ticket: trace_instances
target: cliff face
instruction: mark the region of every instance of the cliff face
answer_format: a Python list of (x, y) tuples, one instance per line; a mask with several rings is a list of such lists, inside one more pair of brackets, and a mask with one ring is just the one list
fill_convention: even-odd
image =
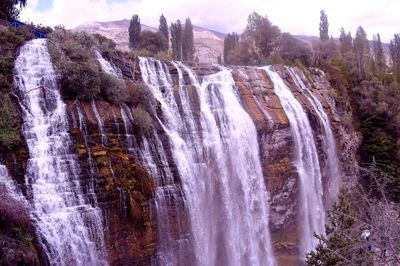
[[(172, 159), (171, 150), (164, 131), (155, 120), (155, 112), (160, 112), (160, 107), (156, 104), (150, 113), (153, 120), (154, 133), (145, 133), (136, 126), (132, 117), (134, 106), (111, 104), (99, 98), (92, 102), (76, 101), (67, 101), (70, 131), (81, 168), (80, 180), (92, 205), (97, 206), (102, 210), (108, 261), (113, 265), (133, 264), (138, 265), (147, 265), (153, 262), (159, 262), (164, 248), (169, 245), (164, 238), (168, 237), (169, 242), (191, 241), (189, 235), (190, 230), (178, 173)], [(299, 178), (293, 163), (293, 138), (291, 134), (289, 121), (273, 88), (272, 83), (264, 71), (253, 67), (232, 67), (232, 74), (240, 95), (243, 106), (253, 120), (257, 130), (263, 174), (270, 197), (270, 227), (274, 250), (279, 261), (284, 265), (295, 264), (298, 256), (299, 234)], [(336, 107), (335, 94), (323, 74), (317, 70), (311, 70), (301, 78), (321, 102), (329, 118), (337, 144), (337, 151), (341, 165), (341, 180), (352, 183), (355, 179), (357, 162), (356, 157), (358, 138), (354, 131), (344, 118), (351, 121), (351, 113), (349, 109), (344, 110)], [(328, 193), (327, 154), (323, 147), (322, 129), (314, 109), (283, 66), (274, 66), (301, 104), (309, 117), (316, 142), (323, 173), (326, 206), (330, 205), (330, 198)], [(138, 62), (133, 58), (126, 58), (114, 53), (107, 59), (119, 69), (127, 81), (138, 82), (142, 79)], [(26, 150), (21, 147), (17, 152), (6, 152), (5, 160), (12, 175), (22, 183), (23, 171), (27, 156)], [(201, 79), (205, 75), (217, 72), (219, 67), (193, 64), (192, 68)], [(187, 86), (193, 110), (199, 109), (199, 100), (194, 92), (195, 87)], [(179, 78), (177, 70), (172, 63), (167, 62), (177, 93), (179, 89), (178, 82)], [(145, 168), (143, 150), (149, 151), (154, 169), (150, 170)], [(191, 262), (191, 250), (186, 246), (185, 254), (180, 257), (181, 266)], [(165, 204), (160, 207), (157, 197), (166, 193), (164, 187), (172, 189)], [(158, 179), (156, 175), (168, 176), (168, 170), (173, 180), (173, 186), (164, 178)], [(160, 208), (166, 212), (160, 218)], [(185, 74), (183, 79), (190, 79)], [(170, 231), (167, 235), (163, 230)]]

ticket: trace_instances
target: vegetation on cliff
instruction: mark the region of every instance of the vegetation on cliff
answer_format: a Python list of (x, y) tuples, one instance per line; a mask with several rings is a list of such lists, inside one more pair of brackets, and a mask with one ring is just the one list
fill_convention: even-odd
[(24, 28), (5, 28), (0, 30), (0, 151), (2, 146), (10, 148), (13, 146), (18, 145), (21, 138), (20, 125), (20, 119), (19, 108), (17, 98), (13, 91), (13, 64), (19, 47), (34, 36)]

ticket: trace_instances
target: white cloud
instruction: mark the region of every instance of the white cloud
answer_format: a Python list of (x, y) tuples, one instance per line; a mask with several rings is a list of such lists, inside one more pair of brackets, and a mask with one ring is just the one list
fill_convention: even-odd
[(51, 8), (41, 12), (36, 9), (38, 0), (28, 1), (28, 6), (21, 14), (22, 19), (52, 26), (63, 24), (68, 28), (72, 28), (89, 21), (105, 21), (129, 18), (135, 13), (139, 14), (142, 23), (157, 27), (160, 14), (164, 13), (169, 23), (178, 19), (184, 20), (187, 16), (192, 19), (193, 24), (224, 32), (241, 31), (245, 27), (248, 14), (255, 11), (263, 15), (268, 15), (269, 19), (283, 30), (295, 34), (318, 35), (319, 11), (325, 8), (330, 24), (330, 31), (333, 36), (337, 36), (342, 25), (346, 30), (352, 31), (353, 35), (358, 26), (362, 25), (371, 39), (373, 33), (380, 33), (383, 40), (387, 41), (391, 39), (394, 33), (400, 33), (400, 17), (397, 13), (400, 8), (400, 1), (394, 0), (383, 0), (379, 1), (373, 0), (358, 1), (340, 0), (333, 1), (309, 0), (250, 0), (244, 1), (232, 0), (128, 0), (123, 3), (119, 2), (108, 4), (106, 0), (55, 0)]

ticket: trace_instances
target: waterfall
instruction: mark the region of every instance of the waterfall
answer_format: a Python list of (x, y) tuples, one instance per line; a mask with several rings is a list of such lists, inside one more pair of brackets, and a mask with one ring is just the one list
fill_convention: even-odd
[(323, 147), (327, 154), (328, 174), (328, 183), (327, 187), (328, 195), (331, 200), (330, 205), (336, 200), (339, 192), (340, 178), (340, 168), (336, 150), (336, 144), (329, 119), (320, 101), (305, 84), (296, 69), (287, 67), (287, 68), (293, 79), (296, 83), (298, 87), (302, 90), (312, 106), (316, 112), (319, 120), (323, 128), (324, 132)]
[[(165, 64), (154, 59), (140, 58), (140, 66), (143, 79), (160, 106), (160, 113), (157, 118), (168, 137), (173, 157), (182, 185), (191, 225), (192, 241), (196, 265), (275, 265), (272, 253), (268, 224), (268, 197), (263, 178), (259, 156), (259, 149), (256, 129), (250, 117), (241, 106), (231, 73), (225, 69), (213, 75), (206, 76), (201, 84), (190, 69), (179, 63), (173, 63), (178, 70), (179, 90), (176, 94), (172, 79)], [(183, 78), (183, 73), (189, 76), (191, 86), (196, 88), (200, 104), (200, 115), (196, 116), (190, 103), (188, 89)]]
[(15, 61), (14, 80), (19, 96), (20, 105), (23, 110), (23, 124), (22, 129), (26, 139), (30, 155), (25, 178), (37, 236), (50, 265), (103, 265), (107, 264), (103, 257), (103, 240), (101, 215), (99, 209), (88, 204), (86, 199), (82, 192), (79, 179), (80, 168), (77, 162), (77, 156), (71, 152), (72, 148), (72, 141), (68, 133), (68, 125), (66, 107), (62, 100), (56, 84), (56, 77), (47, 48), (47, 42), (43, 39), (36, 39), (26, 43), (20, 50), (20, 54)]
[(273, 71), (271, 67), (265, 67), (264, 69), (269, 76), (273, 84), (275, 93), (278, 97), (288, 118), (294, 142), (294, 164), (298, 172), (300, 183), (300, 205), (301, 229), (302, 233), (300, 250), (302, 259), (305, 259), (305, 253), (310, 252), (316, 245), (319, 241), (312, 235), (315, 233), (320, 234), (324, 234), (325, 218), (325, 212), (323, 202), (323, 191), (319, 161), (313, 134), (308, 118), (300, 103), (296, 99), (291, 91), (282, 79), (277, 72)]
[(103, 72), (111, 75), (118, 78), (122, 78), (122, 74), (119, 69), (116, 68), (111, 65), (98, 51), (95, 51), (95, 55), (100, 65)]
[(13, 198), (15, 200), (23, 204), (24, 205), (28, 205), (28, 204), (25, 198), (22, 193), (17, 186), (17, 185), (12, 179), (9, 175), (6, 166), (0, 164), (0, 191), (6, 194), (1, 194), (0, 197), (3, 196), (9, 196)]

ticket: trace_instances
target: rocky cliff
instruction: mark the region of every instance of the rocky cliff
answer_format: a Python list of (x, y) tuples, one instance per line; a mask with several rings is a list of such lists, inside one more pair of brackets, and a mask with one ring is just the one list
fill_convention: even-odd
[[(82, 170), (79, 174), (82, 185), (87, 191), (94, 191), (94, 195), (87, 195), (93, 205), (98, 206), (102, 211), (108, 260), (111, 265), (146, 265), (157, 262), (162, 264), (163, 249), (170, 248), (163, 238), (168, 237), (169, 242), (178, 243), (190, 241), (187, 211), (181, 190), (181, 182), (172, 158), (170, 145), (166, 139), (165, 132), (156, 119), (156, 113), (161, 111), (157, 103), (147, 110), (150, 114), (154, 131), (149, 134), (140, 129), (132, 115), (135, 110), (134, 106), (111, 103), (99, 98), (91, 102), (81, 101), (67, 101), (70, 134), (74, 143), (74, 150), (79, 157), (79, 163)], [(298, 175), (293, 164), (293, 140), (288, 119), (274, 90), (272, 82), (265, 72), (255, 67), (232, 67), (232, 73), (243, 106), (254, 121), (257, 131), (263, 175), (270, 197), (270, 226), (274, 251), (280, 263), (286, 265), (297, 264), (299, 237), (298, 200), (299, 186)], [(347, 120), (351, 120), (351, 109), (336, 106), (335, 91), (328, 83), (322, 72), (313, 69), (303, 71), (302, 79), (321, 102), (330, 120), (337, 143), (337, 148), (342, 170), (341, 178), (342, 182), (353, 182), (356, 176), (358, 137)], [(274, 66), (275, 70), (278, 71), (306, 112), (311, 124), (317, 144), (320, 163), (323, 169), (323, 181), (325, 188), (325, 203), (329, 205), (327, 166), (327, 156), (322, 144), (322, 129), (315, 112), (284, 66)], [(127, 83), (137, 84), (142, 81), (138, 60), (134, 58), (126, 58), (117, 53), (108, 55), (108, 61), (119, 69)], [(12, 175), (21, 185), (28, 153), (22, 144), (16, 151), (5, 150), (2, 156)], [(218, 66), (194, 65), (190, 66), (201, 80), (205, 76), (219, 71)], [(166, 62), (176, 89), (175, 93), (179, 93), (179, 74), (175, 64)], [(193, 110), (198, 109), (199, 103), (193, 86), (187, 86)], [(164, 220), (160, 220), (160, 207), (157, 200), (161, 193), (168, 199), (163, 207), (166, 211)], [(180, 265), (187, 265), (191, 260), (191, 249), (187, 247), (180, 259)], [(145, 166), (147, 156), (152, 158), (153, 169)], [(164, 176), (161, 181), (157, 179), (156, 174)], [(186, 74), (181, 78), (190, 79)], [(165, 180), (171, 175), (172, 181)], [(145, 156), (143, 150), (150, 153)], [(173, 192), (166, 192), (167, 187)], [(168, 228), (169, 233), (162, 232)]]

